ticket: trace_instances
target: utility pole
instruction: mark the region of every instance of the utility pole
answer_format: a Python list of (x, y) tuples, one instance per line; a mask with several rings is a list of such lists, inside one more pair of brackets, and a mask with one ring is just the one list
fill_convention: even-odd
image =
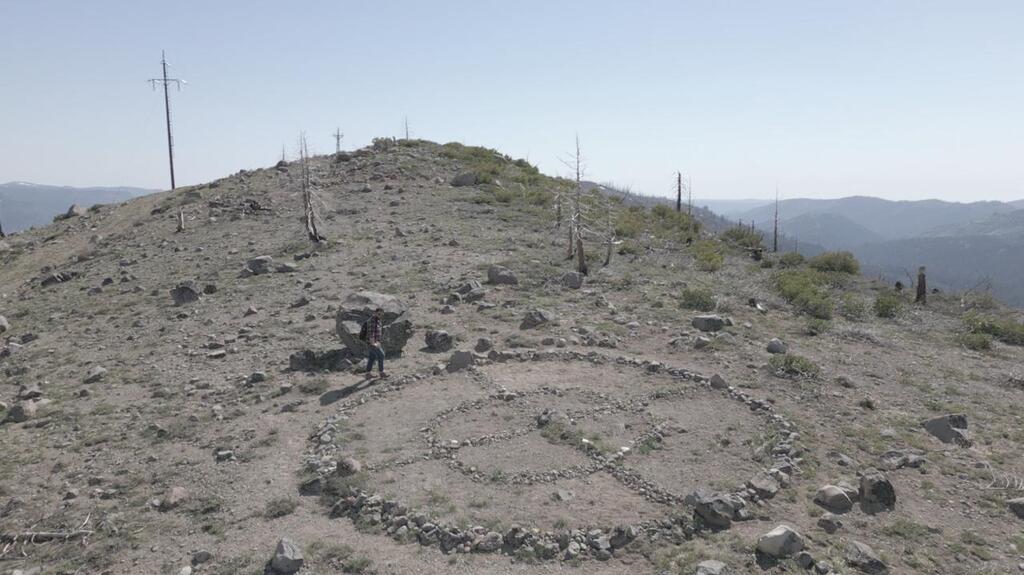
[(773, 252), (778, 253), (778, 240), (779, 206), (779, 197), (778, 186), (776, 185), (775, 203), (774, 210), (774, 222), (773, 245)]
[(677, 189), (676, 208), (676, 212), (679, 213), (681, 212), (682, 196), (682, 187), (681, 172), (677, 171)]
[(333, 135), (336, 142), (336, 153), (340, 153), (340, 143), (344, 135), (340, 132), (340, 128), (337, 128), (335, 133)]
[(407, 114), (404, 118), (404, 133), (405, 137), (404, 139), (408, 141), (410, 137), (409, 130), (409, 125), (408, 118)]
[(173, 156), (173, 142), (171, 126), (171, 115), (170, 110), (168, 84), (174, 83), (179, 91), (185, 82), (182, 80), (167, 77), (167, 64), (163, 50), (161, 62), (162, 70), (162, 78), (150, 79), (149, 81), (155, 91), (158, 83), (162, 85), (164, 94), (168, 149), (171, 184), (171, 190), (175, 189), (174, 161)]

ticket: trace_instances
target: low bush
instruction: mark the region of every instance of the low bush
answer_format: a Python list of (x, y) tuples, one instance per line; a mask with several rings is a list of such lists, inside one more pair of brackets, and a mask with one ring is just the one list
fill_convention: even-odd
[(286, 497), (273, 499), (267, 502), (264, 513), (264, 517), (268, 519), (273, 519), (286, 516), (294, 512), (298, 505), (295, 500)]
[(1004, 343), (1017, 346), (1024, 346), (1024, 324), (1009, 318), (1001, 318), (973, 315), (967, 317), (965, 320), (971, 332), (977, 334), (987, 334)]
[(725, 241), (746, 248), (757, 248), (762, 247), (763, 238), (763, 234), (755, 229), (740, 225), (729, 229), (722, 233), (721, 238)]
[(791, 268), (801, 266), (805, 261), (804, 256), (798, 252), (789, 252), (782, 255), (779, 259), (779, 265), (783, 268)]
[(847, 251), (841, 251), (837, 252), (825, 252), (812, 258), (809, 262), (809, 266), (816, 270), (823, 272), (833, 272), (851, 274), (858, 274), (860, 270), (858, 262), (852, 253)]
[(815, 378), (819, 376), (821, 371), (819, 366), (811, 360), (802, 356), (787, 353), (782, 355), (773, 355), (769, 361), (769, 363), (775, 374), (780, 377), (807, 378)]
[(833, 306), (827, 285), (827, 278), (819, 272), (812, 270), (787, 270), (779, 273), (776, 277), (776, 286), (781, 296), (794, 306), (798, 312), (810, 315), (818, 319), (827, 320), (832, 318)]
[(884, 292), (877, 295), (873, 305), (875, 315), (881, 318), (896, 318), (903, 309), (904, 301), (898, 294), (889, 292)]
[(719, 270), (724, 264), (724, 256), (720, 244), (711, 240), (702, 240), (693, 245), (693, 252), (697, 268), (702, 271), (713, 272)]
[(709, 312), (714, 310), (716, 306), (716, 302), (714, 294), (710, 289), (696, 287), (698, 288), (685, 288), (680, 295), (680, 306), (686, 309)]
[(987, 351), (991, 349), (992, 345), (992, 336), (986, 333), (973, 333), (969, 332), (956, 335), (955, 342), (959, 345), (967, 349), (975, 351)]
[(841, 295), (840, 307), (842, 316), (847, 319), (853, 321), (861, 321), (867, 318), (868, 312), (868, 305), (862, 298), (852, 293), (845, 293)]

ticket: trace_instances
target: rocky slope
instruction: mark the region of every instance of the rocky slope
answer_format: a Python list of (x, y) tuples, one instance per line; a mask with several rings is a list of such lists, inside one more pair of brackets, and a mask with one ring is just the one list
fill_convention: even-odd
[[(827, 295), (840, 310), (831, 321), (810, 321), (776, 293), (779, 268), (753, 262), (745, 251), (712, 240), (688, 246), (649, 213), (605, 268), (595, 253), (588, 278), (566, 274), (565, 229), (554, 230), (551, 192), (567, 184), (488, 150), (417, 141), (379, 144), (310, 162), (326, 244), (310, 244), (303, 228), (299, 165), (287, 164), (107, 206), (7, 238), (0, 256), (0, 443), (0, 571), (59, 573), (555, 573), (780, 573), (808, 568), (821, 573), (1012, 573), (1022, 561), (1020, 515), (1022, 348), (997, 341), (986, 351), (967, 351), (960, 299), (940, 296), (885, 320), (863, 311), (886, 288), (857, 277), (830, 276)], [(352, 370), (358, 358), (340, 338), (378, 301), (408, 323), (396, 339), (412, 336), (387, 362), (391, 378), (367, 382)], [(709, 248), (725, 255), (717, 270), (702, 259)], [(186, 215), (185, 231), (175, 232), (179, 208)]]

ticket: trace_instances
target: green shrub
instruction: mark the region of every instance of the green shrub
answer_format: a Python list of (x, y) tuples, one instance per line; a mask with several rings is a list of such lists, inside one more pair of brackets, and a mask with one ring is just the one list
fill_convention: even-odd
[(903, 307), (904, 301), (898, 294), (889, 292), (884, 292), (877, 295), (873, 305), (874, 313), (881, 318), (894, 318), (898, 316)]
[(805, 326), (805, 334), (812, 336), (816, 336), (831, 330), (831, 324), (829, 320), (812, 317), (810, 318)]
[(681, 292), (680, 301), (680, 306), (686, 309), (690, 309), (700, 311), (713, 311), (716, 306), (715, 298), (713, 293), (710, 289), (704, 288), (686, 288)]
[(793, 305), (798, 312), (807, 314), (819, 319), (827, 320), (832, 318), (833, 306), (827, 286), (827, 278), (822, 274), (813, 270), (788, 270), (779, 273), (776, 277), (776, 286), (781, 296)]
[(969, 332), (956, 335), (955, 342), (959, 345), (967, 349), (975, 351), (987, 351), (991, 349), (992, 345), (992, 336), (986, 333), (973, 333)]
[(640, 252), (640, 248), (637, 242), (630, 240), (624, 240), (620, 245), (618, 251), (619, 255), (629, 255), (636, 254)]
[(847, 319), (853, 321), (862, 321), (868, 316), (868, 310), (867, 303), (861, 298), (855, 294), (851, 293), (844, 293), (841, 297), (841, 314)]
[(991, 336), (998, 340), (1011, 345), (1024, 346), (1024, 324), (1009, 318), (999, 318), (970, 315), (965, 320), (971, 332), (977, 334), (986, 334)]
[(805, 260), (804, 256), (798, 252), (789, 252), (782, 255), (779, 259), (780, 267), (789, 268), (797, 267), (803, 264)]
[(819, 376), (821, 371), (819, 366), (809, 359), (802, 356), (787, 353), (782, 355), (773, 355), (769, 361), (769, 363), (775, 374), (780, 377), (809, 378), (815, 378)]
[(812, 258), (809, 262), (810, 267), (823, 272), (834, 272), (850, 274), (859, 274), (859, 264), (853, 254), (847, 251), (841, 251), (839, 252), (825, 252)]
[(762, 247), (763, 235), (760, 231), (744, 226), (740, 225), (729, 229), (723, 232), (721, 236), (723, 240), (745, 248), (757, 248)]
[(694, 244), (693, 251), (696, 262), (696, 267), (702, 271), (713, 272), (721, 269), (724, 263), (724, 256), (722, 252), (720, 244), (711, 240), (703, 240)]
[(644, 208), (639, 206), (634, 206), (624, 210), (620, 211), (618, 215), (615, 227), (615, 232), (618, 237), (627, 238), (636, 238), (644, 228)]
[(297, 501), (285, 497), (273, 499), (267, 502), (264, 513), (264, 517), (268, 519), (274, 519), (289, 515), (297, 508)]

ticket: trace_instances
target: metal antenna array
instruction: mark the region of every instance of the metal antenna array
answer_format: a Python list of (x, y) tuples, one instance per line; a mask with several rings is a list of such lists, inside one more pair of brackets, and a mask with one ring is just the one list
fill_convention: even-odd
[(344, 134), (340, 132), (340, 128), (337, 128), (333, 136), (336, 141), (336, 153), (340, 153), (340, 143), (344, 136)]
[(180, 91), (182, 86), (186, 81), (167, 77), (167, 64), (164, 53), (162, 50), (161, 66), (162, 64), (162, 78), (157, 78), (148, 80), (155, 91), (158, 84), (162, 85), (164, 94), (168, 148), (170, 172), (171, 184), (171, 190), (175, 189), (174, 161), (173, 152), (173, 142), (171, 126), (171, 118), (168, 85), (172, 83), (176, 85), (177, 89)]

